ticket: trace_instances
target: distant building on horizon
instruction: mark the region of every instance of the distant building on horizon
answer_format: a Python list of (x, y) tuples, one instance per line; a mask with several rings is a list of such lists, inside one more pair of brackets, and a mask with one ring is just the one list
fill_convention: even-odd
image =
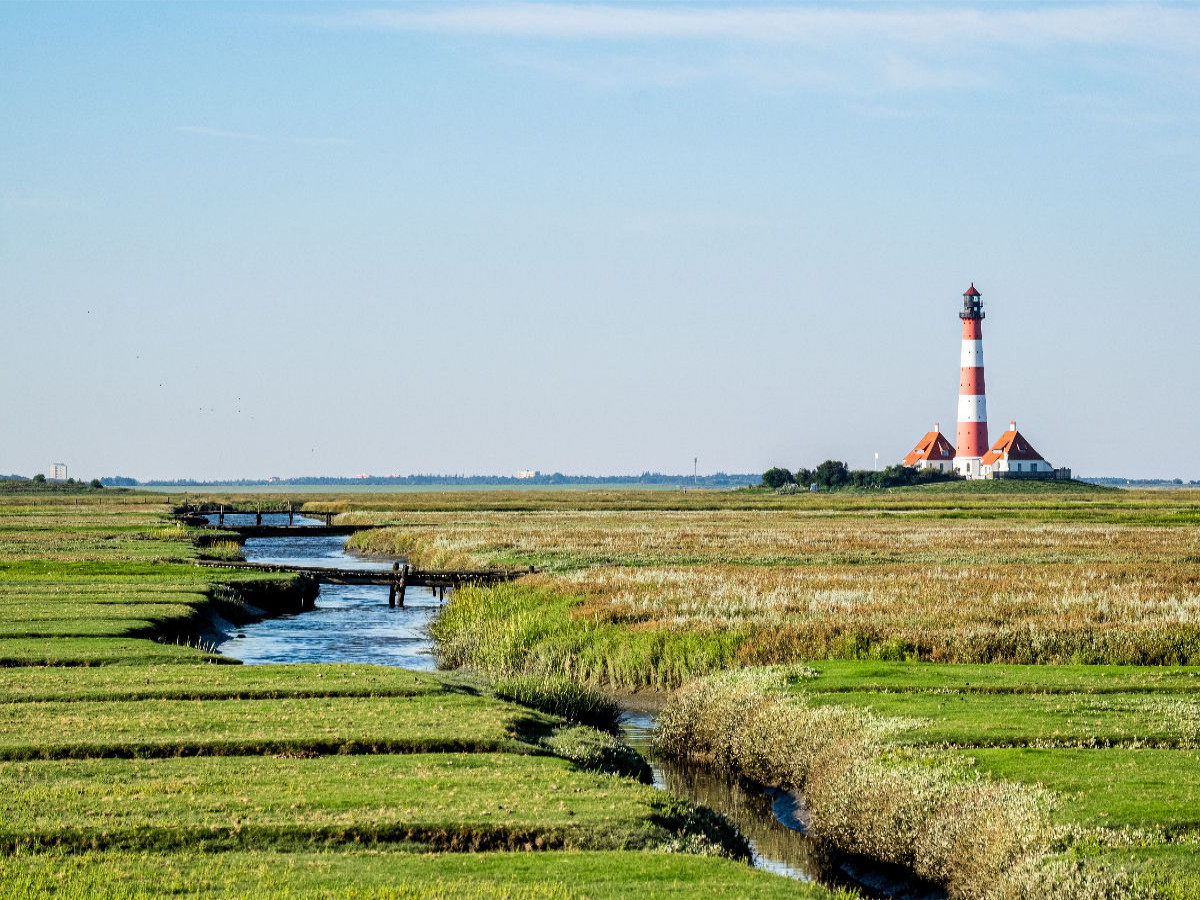
[(68, 477), (68, 469), (66, 464), (62, 463), (51, 463), (49, 467), (49, 471), (47, 476), (48, 480), (55, 481), (66, 481)]
[(1016, 429), (1015, 420), (989, 450), (982, 342), (982, 321), (985, 316), (981, 294), (972, 283), (963, 296), (963, 307), (959, 315), (963, 323), (958, 410), (957, 439), (953, 448), (940, 431), (940, 426), (925, 434), (903, 461), (903, 465), (943, 472), (955, 471), (966, 479), (1026, 478), (1031, 479), (1071, 479), (1070, 468), (1057, 469), (1043, 458)]
[(521, 470), (516, 473), (515, 478), (522, 480), (525, 480), (537, 478), (541, 476), (540, 470)]

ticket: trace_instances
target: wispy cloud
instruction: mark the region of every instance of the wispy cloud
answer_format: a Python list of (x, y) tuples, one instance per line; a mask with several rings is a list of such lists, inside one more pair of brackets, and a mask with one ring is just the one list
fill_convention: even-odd
[(175, 127), (177, 132), (229, 140), (260, 143), (270, 143), (274, 142), (310, 146), (351, 146), (353, 142), (342, 138), (322, 137), (302, 137), (292, 136), (276, 138), (265, 135), (254, 133), (231, 131), (204, 126), (187, 125)]
[(611, 40), (695, 40), (756, 43), (829, 45), (867, 39), (917, 46), (973, 44), (1018, 46), (1069, 45), (1194, 47), (1200, 45), (1200, 9), (1151, 3), (1097, 3), (1066, 6), (1049, 4), (1045, 8), (985, 6), (971, 8), (904, 4), (853, 4), (741, 6), (688, 5), (630, 6), (582, 3), (443, 4), (395, 9), (355, 10), (315, 17), (327, 25), (385, 30), (490, 36), (494, 37)]
[(1102, 58), (1122, 54), (1147, 62), (1147, 76), (1191, 83), (1197, 80), (1195, 60), (1200, 53), (1200, 5), (1119, 2), (961, 5), (899, 2), (752, 3), (734, 4), (657, 2), (634, 5), (579, 2), (415, 3), (397, 8), (344, 9), (305, 18), (323, 27), (446, 36), (487, 42), (502, 61), (584, 82), (594, 87), (669, 86), (710, 78), (733, 78), (767, 90), (811, 89), (862, 94), (961, 91), (1029, 81), (1029, 60), (1044, 66), (1103, 65)]

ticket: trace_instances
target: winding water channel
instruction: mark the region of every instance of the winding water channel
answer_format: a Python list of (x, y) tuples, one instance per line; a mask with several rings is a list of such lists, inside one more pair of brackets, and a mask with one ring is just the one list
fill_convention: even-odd
[[(314, 610), (265, 619), (238, 628), (216, 647), (219, 652), (248, 664), (281, 663), (369, 663), (429, 671), (436, 667), (428, 627), (441, 605), (430, 588), (408, 588), (404, 607), (388, 607), (386, 586), (323, 584)], [(819, 866), (814, 846), (804, 833), (805, 811), (795, 796), (787, 792), (746, 785), (701, 765), (656, 758), (650, 753), (650, 736), (656, 722), (651, 714), (628, 712), (624, 724), (627, 741), (649, 759), (656, 787), (721, 812), (739, 828), (751, 845), (755, 866), (787, 877), (857, 885), (865, 896), (889, 897), (898, 900), (940, 900), (944, 894), (905, 879), (902, 873), (853, 860), (841, 860), (834, 871)], [(313, 535), (247, 539), (243, 555), (250, 561), (348, 569), (390, 570), (392, 561), (371, 560), (345, 553), (342, 536)], [(251, 524), (253, 516), (226, 516), (227, 524)], [(286, 524), (286, 516), (263, 516), (263, 524)], [(321, 524), (314, 520), (297, 518), (296, 524)]]

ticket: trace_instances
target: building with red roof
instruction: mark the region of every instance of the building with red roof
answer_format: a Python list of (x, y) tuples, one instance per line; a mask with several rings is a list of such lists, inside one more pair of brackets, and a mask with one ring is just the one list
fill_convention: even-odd
[(910, 453), (902, 461), (903, 465), (915, 467), (919, 469), (935, 469), (940, 472), (949, 472), (954, 470), (954, 448), (940, 432), (940, 424), (935, 424), (935, 429), (925, 434)]
[(1052, 476), (1055, 471), (1054, 467), (1042, 457), (1016, 428), (1015, 421), (1011, 421), (1008, 428), (980, 460), (981, 475), (985, 478), (1020, 476), (1031, 474), (1035, 477), (1040, 473), (1046, 473), (1046, 477)]

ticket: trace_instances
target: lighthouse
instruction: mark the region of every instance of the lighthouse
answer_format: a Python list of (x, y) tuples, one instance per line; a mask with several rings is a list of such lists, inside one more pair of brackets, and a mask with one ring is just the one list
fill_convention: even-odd
[(972, 283), (963, 296), (963, 308), (959, 315), (963, 325), (961, 355), (957, 437), (955, 448), (955, 470), (969, 479), (981, 477), (980, 460), (989, 450), (982, 343), (982, 321), (985, 316), (982, 306), (981, 295)]

